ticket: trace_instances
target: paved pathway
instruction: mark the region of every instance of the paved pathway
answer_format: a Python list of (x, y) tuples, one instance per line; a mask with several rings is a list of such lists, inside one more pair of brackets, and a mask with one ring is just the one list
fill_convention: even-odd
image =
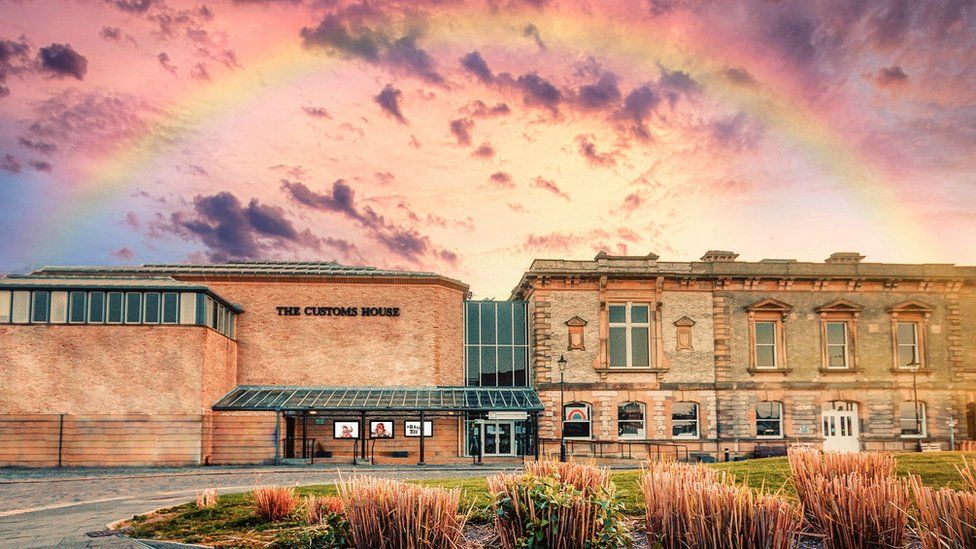
[[(79, 547), (125, 548), (142, 546), (116, 538), (90, 538), (85, 533), (103, 530), (107, 524), (119, 519), (192, 500), (199, 491), (214, 487), (221, 493), (233, 493), (247, 490), (258, 484), (304, 485), (334, 482), (339, 474), (349, 475), (352, 471), (320, 468), (264, 468), (119, 469), (115, 470), (32, 470), (0, 469), (0, 548)], [(370, 469), (370, 474), (406, 479), (479, 477), (488, 471), (484, 468), (448, 469), (438, 468), (400, 468), (396, 469)]]

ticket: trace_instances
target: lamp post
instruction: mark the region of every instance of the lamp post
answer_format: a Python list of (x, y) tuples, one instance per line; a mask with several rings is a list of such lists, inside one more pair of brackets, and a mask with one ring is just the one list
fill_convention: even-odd
[(561, 416), (560, 437), (560, 462), (566, 462), (566, 447), (564, 431), (565, 430), (564, 385), (564, 373), (567, 363), (567, 361), (562, 354), (557, 362), (560, 374), (560, 412)]
[(917, 450), (921, 452), (922, 444), (922, 431), (920, 409), (918, 396), (917, 375), (918, 371), (921, 365), (916, 358), (913, 358), (912, 362), (908, 364), (912, 374), (913, 395), (914, 405), (916, 433), (918, 435), (917, 442)]

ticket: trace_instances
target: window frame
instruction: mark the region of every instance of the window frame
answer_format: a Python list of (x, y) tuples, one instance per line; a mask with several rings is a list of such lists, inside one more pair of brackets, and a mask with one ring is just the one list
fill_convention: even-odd
[[(563, 438), (567, 440), (593, 440), (592, 417), (592, 405), (588, 403), (580, 401), (565, 403), (562, 409), (563, 418), (563, 423), (561, 426)], [(565, 436), (565, 426), (572, 423), (583, 423), (587, 424), (588, 436), (583, 437), (577, 436)], [(586, 421), (574, 420), (567, 420), (566, 415), (567, 409), (571, 407), (577, 408), (585, 406), (587, 417)]]
[[(910, 371), (914, 369), (901, 363), (901, 350), (906, 347), (911, 348), (913, 356), (913, 363), (919, 364), (918, 368), (920, 369), (925, 365), (922, 356), (921, 333), (920, 326), (921, 322), (916, 320), (900, 319), (894, 322), (895, 330), (894, 329), (895, 344), (895, 354), (896, 368), (906, 371)], [(912, 330), (912, 343), (902, 343), (900, 326), (905, 325), (911, 326)]]
[[(915, 420), (914, 415), (907, 419), (903, 417), (901, 408), (899, 408), (899, 424), (900, 438), (907, 439), (923, 439), (928, 437), (927, 426), (928, 419), (926, 401), (918, 400), (919, 412), (919, 425), (921, 428), (921, 432), (916, 434), (906, 433), (902, 422), (909, 421), (914, 424)], [(906, 400), (901, 403), (902, 408), (906, 403), (914, 408), (915, 404), (915, 400)]]
[[(89, 324), (107, 324), (107, 314), (108, 292), (99, 290), (88, 292), (87, 299), (87, 315), (86, 322)], [(94, 295), (100, 295), (99, 320), (93, 320), (93, 313), (95, 302)]]
[[(701, 438), (700, 411), (700, 404), (695, 401), (677, 401), (672, 404), (671, 419), (671, 438), (678, 440), (696, 440)], [(690, 404), (694, 405), (694, 410), (695, 416), (694, 420), (684, 419), (675, 419), (674, 406), (678, 404)], [(680, 424), (694, 424), (695, 430), (694, 435), (684, 434), (675, 435), (674, 430), (675, 423)]]
[(12, 291), (8, 290), (0, 290), (0, 324), (7, 324), (11, 322), (13, 304)]
[[(30, 311), (30, 324), (46, 324), (50, 323), (51, 314), (51, 295), (53, 293), (49, 290), (35, 290), (31, 292)], [(42, 308), (39, 306), (38, 301), (39, 296), (45, 296), (45, 302)], [(38, 314), (43, 313), (43, 319), (39, 319)]]
[[(136, 291), (132, 292), (125, 292), (124, 299), (124, 306), (123, 323), (129, 325), (139, 325), (143, 323), (144, 296), (143, 292)], [(135, 309), (135, 313), (138, 317), (134, 320), (130, 320), (131, 309)], [(132, 298), (135, 297), (136, 299), (135, 307), (131, 306), (133, 305)]]
[[(89, 294), (86, 290), (68, 290), (68, 301), (67, 324), (86, 324), (88, 320)], [(78, 309), (75, 304), (75, 296), (81, 294), (81, 320), (75, 320), (74, 315)]]
[[(638, 401), (627, 401), (617, 404), (617, 436), (618, 440), (647, 440), (646, 419), (646, 405)], [(632, 405), (636, 404), (639, 408), (641, 416), (641, 420), (629, 419), (621, 419), (621, 409), (628, 405)], [(625, 434), (621, 434), (620, 427), (622, 423), (630, 424), (639, 423), (638, 434), (634, 435)]]
[[(778, 341), (780, 329), (777, 320), (767, 319), (757, 320), (753, 322), (753, 344), (754, 358), (753, 365), (755, 369), (774, 370), (779, 369), (779, 348)], [(772, 330), (772, 343), (759, 343), (758, 330), (759, 325), (766, 325), (770, 325)], [(773, 365), (759, 365), (759, 359), (760, 355), (759, 350), (760, 346), (765, 347), (771, 347), (772, 351)]]
[[(654, 365), (654, 308), (650, 302), (617, 301), (607, 303), (607, 320), (608, 324), (607, 341), (607, 368), (618, 370), (652, 369)], [(635, 328), (647, 328), (647, 364), (637, 366), (633, 365), (633, 332)], [(625, 335), (625, 351), (626, 363), (622, 365), (614, 365), (611, 359), (610, 333), (615, 328), (623, 328)], [(625, 322), (613, 322), (610, 318), (610, 308), (625, 306)], [(647, 322), (634, 322), (632, 313), (634, 307), (647, 308)]]
[[(69, 306), (68, 299), (68, 291), (64, 290), (53, 290), (49, 292), (49, 308), (48, 323), (53, 324), (68, 324), (68, 310)], [(55, 314), (55, 303), (56, 299), (59, 302), (63, 300), (63, 311), (56, 311), (59, 313), (56, 319)]]
[[(142, 292), (142, 324), (159, 324), (162, 316), (162, 298), (160, 292)], [(155, 296), (156, 304), (156, 315), (154, 319), (149, 319), (149, 306), (150, 296)]]
[[(823, 342), (825, 357), (824, 368), (831, 370), (848, 370), (852, 369), (851, 351), (851, 336), (850, 323), (845, 320), (824, 320), (823, 325), (824, 329), (823, 334)], [(830, 327), (833, 324), (843, 326), (844, 343), (840, 344), (830, 342)], [(841, 347), (843, 351), (844, 364), (841, 366), (831, 366), (831, 347)]]
[[(785, 407), (782, 401), (770, 400), (764, 400), (762, 401), (757, 401), (754, 407), (754, 414), (755, 418), (754, 422), (756, 435), (756, 439), (776, 440), (785, 438)], [(759, 419), (759, 406), (765, 403), (772, 403), (778, 405), (779, 414), (777, 418), (773, 419)], [(775, 435), (759, 435), (759, 421), (768, 422), (777, 420), (779, 428), (779, 434)]]
[[(116, 291), (105, 292), (105, 311), (104, 324), (119, 325), (124, 324), (125, 318), (125, 309), (126, 301), (124, 292)], [(113, 321), (110, 319), (111, 313), (111, 303), (113, 294), (119, 296), (120, 302), (120, 316), (118, 321)]]
[[(15, 290), (11, 292), (11, 310), (10, 323), (22, 325), (31, 323), (31, 307), (33, 298), (30, 290)], [(18, 314), (18, 305), (24, 306), (23, 307), (21, 320)]]

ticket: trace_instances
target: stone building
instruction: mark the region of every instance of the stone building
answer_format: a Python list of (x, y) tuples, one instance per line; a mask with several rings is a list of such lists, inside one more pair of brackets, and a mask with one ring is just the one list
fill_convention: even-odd
[[(781, 453), (790, 444), (810, 444), (838, 450), (910, 450), (922, 443), (948, 449), (951, 441), (976, 440), (976, 268), (941, 264), (916, 265), (865, 263), (858, 253), (835, 253), (822, 263), (767, 259), (757, 262), (736, 261), (736, 253), (711, 250), (697, 262), (664, 262), (656, 256), (611, 256), (601, 252), (591, 261), (536, 259), (513, 291), (512, 299), (528, 301), (535, 386), (547, 410), (539, 421), (544, 449), (565, 430), (570, 453), (619, 455), (631, 452), (709, 454), (716, 457)], [(561, 399), (565, 423), (560, 418)]]

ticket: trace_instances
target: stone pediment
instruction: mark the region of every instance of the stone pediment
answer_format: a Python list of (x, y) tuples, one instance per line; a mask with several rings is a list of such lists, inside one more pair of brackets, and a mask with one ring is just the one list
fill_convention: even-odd
[(815, 309), (816, 312), (859, 312), (864, 308), (860, 305), (847, 299), (839, 298), (820, 306)]
[(791, 311), (793, 307), (789, 304), (773, 298), (767, 298), (746, 307), (746, 310), (751, 311), (765, 311), (787, 313)]

